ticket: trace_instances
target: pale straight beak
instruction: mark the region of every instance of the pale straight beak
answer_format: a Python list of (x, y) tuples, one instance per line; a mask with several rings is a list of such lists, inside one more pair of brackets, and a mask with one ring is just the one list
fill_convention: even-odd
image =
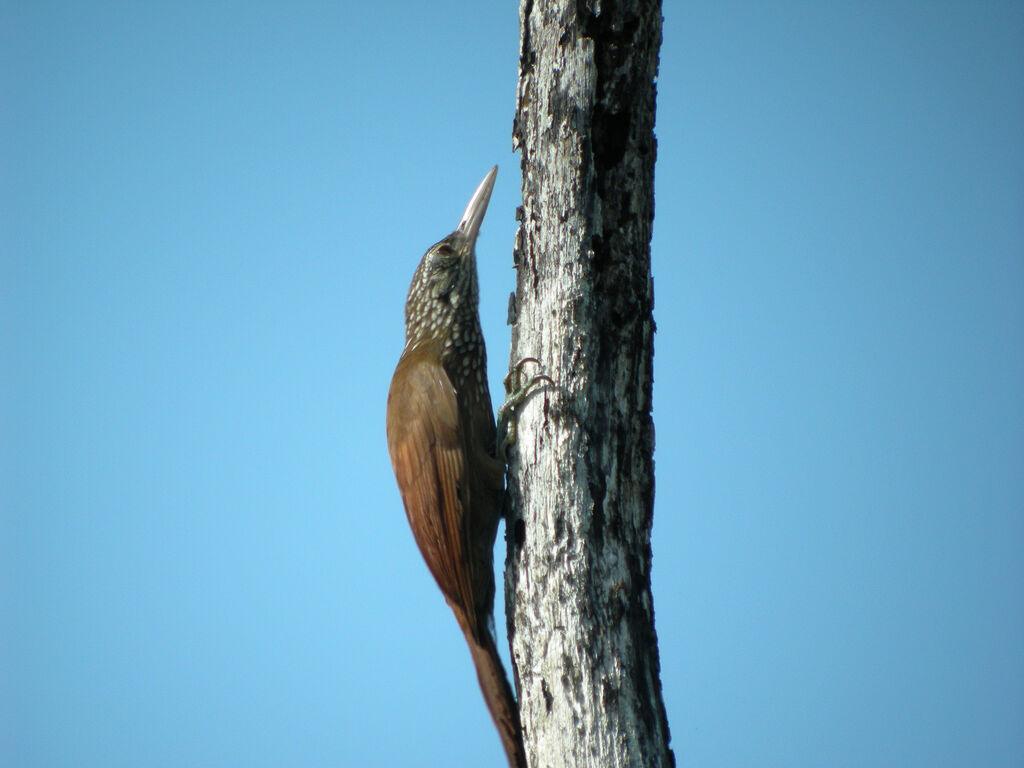
[(471, 247), (474, 245), (486, 212), (498, 169), (495, 165), (483, 179), (474, 192), (456, 229), (457, 232), (462, 232), (466, 237)]

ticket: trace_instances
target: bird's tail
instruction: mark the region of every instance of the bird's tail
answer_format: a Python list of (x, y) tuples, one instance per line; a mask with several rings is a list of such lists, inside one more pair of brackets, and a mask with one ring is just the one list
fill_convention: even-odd
[(491, 632), (487, 629), (470, 628), (459, 616), (460, 621), (476, 668), (478, 680), (488, 708), (499, 734), (511, 768), (527, 768), (518, 709)]

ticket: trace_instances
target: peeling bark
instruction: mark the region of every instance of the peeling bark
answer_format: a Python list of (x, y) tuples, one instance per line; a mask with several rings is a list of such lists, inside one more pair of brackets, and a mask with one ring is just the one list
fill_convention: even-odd
[(517, 291), (510, 309), (513, 362), (535, 356), (557, 385), (536, 392), (519, 410), (517, 442), (510, 456), (506, 605), (513, 667), (529, 764), (534, 768), (565, 766), (674, 766), (661, 690), (650, 581), (654, 430), (651, 414), (653, 331), (650, 243), (653, 209), (655, 82), (661, 34), (661, 3), (635, 0), (598, 1), (522, 0), (520, 6), (521, 60), (513, 145), (522, 152), (523, 200), (515, 248)]

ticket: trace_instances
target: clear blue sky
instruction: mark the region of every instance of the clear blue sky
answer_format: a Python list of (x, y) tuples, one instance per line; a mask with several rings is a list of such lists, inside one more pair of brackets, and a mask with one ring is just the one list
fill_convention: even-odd
[[(384, 440), (384, 397), (402, 342), (402, 304), (410, 276), (425, 247), (453, 228), (473, 187), (494, 162), (501, 168), (479, 247), (483, 319), (495, 389), (508, 359), (507, 312), (519, 158), (509, 153), (518, 57), (515, 4), (471, 3), (6, 3), (0, 5), (0, 762), (4, 768), (500, 765), (502, 759), (457, 628), (413, 546), (390, 470)], [(1021, 3), (685, 2), (666, 2), (659, 94), (655, 239), (657, 492), (654, 537), (654, 594), (667, 708), (679, 766), (1019, 766), (1024, 763), (1024, 7)]]

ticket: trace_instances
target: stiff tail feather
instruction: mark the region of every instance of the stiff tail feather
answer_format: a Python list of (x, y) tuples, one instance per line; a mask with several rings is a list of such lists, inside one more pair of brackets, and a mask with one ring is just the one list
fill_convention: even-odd
[(499, 734), (511, 768), (527, 768), (518, 708), (491, 633), (486, 629), (475, 633), (459, 618), (476, 668), (478, 680), (488, 708)]

